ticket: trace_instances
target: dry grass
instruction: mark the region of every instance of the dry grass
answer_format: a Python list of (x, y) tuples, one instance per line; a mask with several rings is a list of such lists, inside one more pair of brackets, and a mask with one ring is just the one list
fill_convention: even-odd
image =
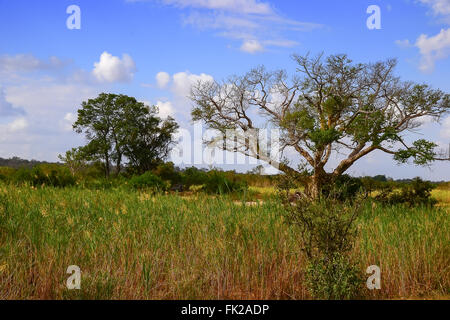
[[(303, 258), (295, 230), (283, 222), (282, 209), (278, 203), (270, 200), (251, 206), (236, 205), (231, 199), (224, 197), (213, 198), (201, 195), (184, 199), (175, 195), (154, 196), (121, 189), (102, 191), (45, 188), (39, 189), (0, 186), (0, 299), (306, 299), (310, 298), (303, 284)], [(368, 205), (359, 222), (360, 235), (354, 253), (361, 258), (361, 271), (371, 264), (380, 264), (382, 271), (382, 290), (375, 293), (366, 290), (366, 298), (378, 298), (445, 297), (449, 295), (450, 222), (447, 208), (430, 209), (424, 208), (409, 210), (397, 207), (387, 209)], [(65, 286), (67, 277), (66, 268), (74, 264), (80, 266), (82, 273), (81, 290), (68, 290)], [(437, 194), (443, 203), (448, 203), (450, 191)]]

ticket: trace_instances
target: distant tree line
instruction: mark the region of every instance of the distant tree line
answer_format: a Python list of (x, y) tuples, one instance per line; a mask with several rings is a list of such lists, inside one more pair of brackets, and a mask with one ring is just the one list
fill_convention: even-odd
[(6, 167), (18, 169), (19, 168), (31, 168), (37, 165), (42, 164), (48, 164), (49, 162), (34, 160), (29, 160), (23, 159), (19, 157), (13, 156), (15, 157), (8, 158), (8, 159), (0, 157), (0, 167)]

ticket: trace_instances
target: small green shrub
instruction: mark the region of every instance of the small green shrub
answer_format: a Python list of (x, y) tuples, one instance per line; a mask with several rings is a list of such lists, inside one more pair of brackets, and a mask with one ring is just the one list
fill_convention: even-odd
[(236, 192), (241, 192), (247, 189), (248, 187), (246, 183), (241, 181), (234, 181), (227, 178), (223, 172), (217, 171), (212, 171), (208, 174), (208, 178), (205, 184), (204, 189), (207, 193), (214, 194), (224, 194)]
[(391, 185), (384, 186), (384, 188), (380, 188), (380, 193), (374, 199), (384, 204), (394, 205), (395, 204), (405, 204), (411, 207), (423, 205), (428, 206), (433, 206), (438, 202), (431, 197), (431, 192), (436, 186), (432, 183), (428, 181), (423, 181), (421, 178), (417, 177), (410, 183), (399, 185), (400, 191), (398, 191)]
[(16, 169), (8, 167), (0, 167), (0, 181), (7, 182), (12, 181), (15, 173), (16, 173)]
[(334, 196), (338, 198), (338, 200), (342, 201), (351, 200), (353, 199), (363, 190), (364, 186), (361, 179), (349, 176), (345, 174), (340, 176), (336, 179), (332, 183), (325, 185), (322, 191), (325, 196), (331, 195), (329, 194), (334, 192)]
[(281, 190), (280, 195), (286, 209), (286, 221), (295, 227), (298, 231), (303, 250), (306, 254), (308, 265), (306, 272), (306, 280), (311, 294), (314, 298), (323, 299), (350, 299), (359, 295), (358, 289), (361, 283), (359, 271), (352, 263), (349, 253), (353, 247), (357, 233), (355, 222), (362, 210), (363, 201), (359, 198), (345, 201), (340, 200), (343, 196), (338, 187), (319, 199), (311, 200), (306, 195), (299, 193), (296, 201), (292, 204), (289, 195), (289, 190)]
[(192, 186), (198, 186), (203, 185), (207, 182), (208, 178), (208, 174), (204, 171), (198, 169), (194, 167), (190, 167), (190, 168), (185, 169), (182, 175), (184, 184), (186, 189), (188, 189)]
[(160, 177), (161, 179), (165, 181), (169, 181), (171, 185), (181, 184), (183, 179), (182, 175), (181, 174), (177, 168), (175, 168), (173, 163), (171, 162), (167, 162), (169, 163), (163, 163), (157, 166), (157, 167), (152, 173)]
[(325, 256), (325, 255), (314, 258), (308, 264), (306, 271), (306, 281), (310, 294), (317, 299), (338, 300), (349, 299), (353, 299), (359, 296), (363, 281), (360, 271), (358, 269), (352, 262), (347, 255), (339, 252), (334, 252), (333, 254)]
[(36, 187), (43, 186), (62, 187), (66, 187), (75, 185), (76, 180), (67, 167), (55, 164), (41, 164), (34, 167), (30, 169), (22, 168), (17, 170), (14, 174), (11, 181), (19, 185), (27, 183), (31, 185)]
[(147, 172), (139, 176), (135, 176), (130, 179), (129, 184), (132, 188), (139, 189), (149, 189), (155, 192), (160, 191), (166, 191), (169, 187), (168, 183), (164, 182), (161, 178), (155, 175), (150, 172)]

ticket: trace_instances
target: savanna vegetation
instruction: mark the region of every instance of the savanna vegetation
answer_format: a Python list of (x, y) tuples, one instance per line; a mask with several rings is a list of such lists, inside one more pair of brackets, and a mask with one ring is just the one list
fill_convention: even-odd
[[(223, 82), (198, 83), (192, 90), (192, 119), (200, 120), (220, 134), (210, 144), (258, 158), (280, 169), (280, 175), (264, 176), (260, 166), (247, 173), (226, 172), (219, 169), (179, 168), (167, 160), (178, 125), (172, 118), (160, 119), (156, 107), (147, 106), (131, 97), (106, 93), (82, 103), (73, 129), (86, 137), (86, 144), (70, 150), (60, 157), (61, 163), (26, 162), (16, 158), (5, 161), (15, 165), (0, 167), (0, 299), (347, 299), (450, 298), (450, 187), (447, 182), (435, 183), (416, 178), (397, 182), (384, 176), (352, 177), (345, 173), (357, 160), (376, 150), (392, 154), (397, 163), (404, 164), (410, 160), (419, 166), (449, 159), (436, 151), (436, 144), (422, 139), (409, 143), (404, 133), (420, 127), (423, 116), (439, 121), (449, 110), (449, 95), (424, 85), (404, 82), (394, 75), (396, 60), (367, 64), (355, 64), (344, 55), (326, 57), (295, 56), (299, 74), (288, 81), (285, 71), (270, 72), (261, 67)], [(286, 160), (278, 162), (271, 159), (257, 138), (261, 118), (265, 126), (282, 130), (281, 149), (293, 148), (304, 162), (296, 169)], [(366, 286), (366, 267), (377, 264), (381, 270), (381, 289), (369, 290)], [(68, 290), (66, 268), (75, 264), (82, 269), (81, 290)], [(246, 136), (242, 145), (231, 145), (222, 134), (231, 129), (241, 130)], [(332, 152), (347, 152), (346, 157), (329, 173), (325, 169)]]
[[(0, 299), (226, 299), (308, 299), (313, 298), (305, 281), (307, 259), (295, 225), (286, 223), (286, 213), (273, 188), (265, 188), (265, 201), (242, 197), (209, 195), (201, 192), (184, 196), (135, 190), (123, 186), (97, 190), (75, 187), (63, 188), (2, 185), (0, 191)], [(448, 298), (450, 285), (449, 267), (450, 221), (449, 217), (450, 189), (432, 191), (440, 201), (434, 208), (424, 205), (411, 208), (404, 205), (383, 205), (373, 200), (365, 203), (356, 222), (358, 234), (349, 254), (357, 261), (355, 265), (360, 277), (358, 297), (367, 299), (378, 298), (392, 299), (403, 298)], [(365, 286), (365, 268), (374, 264), (381, 267), (381, 290), (370, 291)], [(66, 267), (77, 264), (82, 271), (81, 290), (66, 290)]]

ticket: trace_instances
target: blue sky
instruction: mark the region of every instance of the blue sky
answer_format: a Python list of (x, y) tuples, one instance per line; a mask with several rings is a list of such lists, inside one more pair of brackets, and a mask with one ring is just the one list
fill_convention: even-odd
[[(356, 62), (369, 62), (395, 57), (399, 60), (397, 72), (403, 79), (426, 83), (450, 93), (450, 0), (401, 0), (381, 1), (349, 0), (345, 1), (323, 0), (314, 1), (200, 0), (86, 0), (82, 1), (48, 0), (0, 0), (0, 35), (2, 42), (0, 49), (0, 157), (18, 156), (53, 161), (65, 150), (83, 144), (83, 138), (72, 132), (71, 123), (81, 102), (104, 91), (132, 95), (145, 102), (159, 105), (162, 116), (171, 115), (186, 129), (192, 130), (189, 115), (191, 104), (186, 98), (193, 80), (213, 78), (219, 80), (233, 74), (241, 74), (260, 64), (266, 65), (268, 69), (284, 68), (291, 74), (295, 71), (295, 65), (289, 56), (294, 53), (346, 53)], [(429, 168), (418, 168), (412, 165), (398, 166), (393, 163), (390, 156), (376, 153), (362, 159), (348, 171), (352, 174), (386, 174), (395, 178), (417, 176), (433, 179), (450, 179), (450, 164), (438, 163)], [(422, 132), (425, 137), (447, 148), (450, 141), (450, 117), (442, 125), (426, 123)], [(68, 30), (66, 8), (71, 5), (78, 5), (81, 11), (81, 29)], [(381, 30), (369, 30), (365, 22), (370, 15), (366, 11), (370, 5), (378, 5), (381, 11)]]

